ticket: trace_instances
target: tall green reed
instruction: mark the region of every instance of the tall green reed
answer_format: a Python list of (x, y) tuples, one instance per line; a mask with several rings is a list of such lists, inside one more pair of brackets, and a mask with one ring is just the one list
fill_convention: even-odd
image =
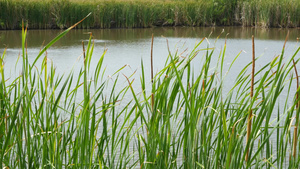
[[(148, 80), (145, 70), (145, 64), (141, 62), (141, 74), (139, 84), (132, 75), (124, 77), (129, 84), (120, 88), (118, 75), (124, 66), (115, 73), (113, 82), (104, 78), (105, 69), (103, 65), (105, 51), (97, 60), (96, 64), (92, 64), (94, 45), (91, 34), (87, 44), (83, 44), (83, 54), (82, 68), (77, 75), (73, 72), (65, 75), (58, 75), (54, 66), (47, 57), (47, 49), (71, 29), (69, 28), (44, 47), (33, 62), (29, 63), (26, 48), (26, 28), (22, 32), (22, 73), (14, 79), (7, 80), (5, 73), (5, 52), (1, 58), (1, 77), (0, 100), (1, 114), (0, 118), (1, 142), (0, 157), (1, 167), (18, 168), (132, 168), (136, 167), (143, 168), (261, 168), (284, 167), (295, 168), (299, 167), (299, 157), (293, 155), (295, 146), (299, 146), (299, 141), (292, 131), (292, 125), (297, 125), (294, 119), (299, 99), (292, 88), (293, 82), (292, 70), (299, 61), (296, 57), (300, 49), (298, 46), (293, 55), (285, 59), (284, 46), (281, 54), (268, 63), (257, 69), (255, 73), (248, 73), (254, 60), (250, 62), (240, 71), (232, 87), (228, 92), (224, 90), (226, 76), (240, 55), (235, 56), (234, 61), (226, 69), (224, 64), (226, 49), (226, 42), (220, 51), (217, 65), (212, 65), (212, 60), (215, 55), (215, 47), (205, 46), (205, 37), (189, 53), (169, 50), (168, 58), (164, 68)], [(251, 130), (247, 137), (247, 125), (250, 108), (253, 112)], [(141, 86), (141, 91), (134, 87), (136, 82)], [(202, 57), (202, 62), (195, 62), (196, 57)], [(37, 64), (39, 59), (43, 60), (42, 65)], [(296, 97), (291, 102), (290, 95)], [(194, 68), (196, 63), (200, 70)], [(249, 93), (253, 87), (253, 95)], [(131, 99), (123, 99), (129, 95)], [(248, 153), (248, 161), (244, 161)], [(280, 101), (283, 96), (284, 102)]]

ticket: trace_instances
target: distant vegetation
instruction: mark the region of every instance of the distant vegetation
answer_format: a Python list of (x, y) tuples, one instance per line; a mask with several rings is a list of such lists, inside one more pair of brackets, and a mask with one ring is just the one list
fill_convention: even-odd
[(28, 23), (29, 29), (67, 28), (91, 12), (92, 14), (79, 28), (138, 28), (157, 26), (238, 26), (278, 27), (300, 27), (300, 0), (212, 0), (208, 1), (204, 0), (111, 0), (91, 0), (87, 1), (75, 0), (45, 0), (41, 1), (33, 0), (0, 0), (0, 29), (21, 29), (21, 24), (22, 20)]

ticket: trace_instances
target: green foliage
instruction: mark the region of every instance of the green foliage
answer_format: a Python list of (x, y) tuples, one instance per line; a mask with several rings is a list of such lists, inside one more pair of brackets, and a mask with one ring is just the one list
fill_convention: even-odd
[(251, 1), (241, 0), (214, 0), (210, 1), (198, 0), (167, 0), (163, 1), (159, 0), (116, 0), (112, 1), (104, 0), (91, 0), (87, 1), (73, 0), (47, 0), (43, 1), (29, 0), (22, 1), (20, 0), (0, 0), (0, 29), (21, 29), (22, 20), (28, 23), (29, 28), (34, 29), (58, 28), (63, 29), (71, 26), (86, 15), (91, 12), (92, 16), (88, 18), (86, 22), (78, 26), (78, 28), (138, 28), (157, 26), (177, 26), (181, 25), (190, 26), (239, 25), (248, 26), (277, 27), (300, 27), (300, 22), (299, 17), (300, 1), (266, 0), (267, 1), (255, 0)]
[[(50, 42), (41, 51), (33, 63), (29, 63), (25, 47), (27, 30), (23, 26), (22, 35), (22, 72), (20, 76), (9, 80), (5, 77), (4, 52), (0, 60), (0, 133), (0, 160), (1, 168), (253, 168), (299, 168), (299, 155), (291, 156), (292, 148), (295, 138), (291, 132), (294, 128), (299, 131), (293, 124), (299, 120), (299, 108), (296, 106), (299, 100), (291, 97), (295, 95), (292, 72), (293, 68), (292, 60), (300, 61), (294, 57), (299, 53), (299, 46), (293, 55), (285, 59), (284, 48), (282, 54), (256, 71), (254, 86), (254, 97), (250, 97), (250, 83), (251, 79), (248, 70), (251, 62), (243, 68), (236, 78), (234, 84), (228, 94), (223, 91), (226, 75), (223, 68), (226, 46), (220, 51), (217, 66), (212, 66), (211, 61), (215, 48), (202, 47), (204, 39), (198, 43), (185, 59), (178, 53), (169, 51), (169, 55), (164, 68), (154, 76), (153, 83), (148, 84), (145, 74), (143, 61), (141, 65), (140, 89), (132, 87), (136, 81), (130, 77), (124, 77), (128, 83), (123, 89), (118, 87), (118, 74), (124, 67), (120, 68), (114, 75), (114, 81), (104, 79), (103, 74), (105, 70), (102, 66), (105, 52), (100, 57), (95, 67), (91, 65), (94, 46), (91, 36), (84, 50), (82, 68), (77, 75), (73, 72), (67, 75), (58, 75), (53, 64), (49, 63), (45, 51), (75, 26), (75, 24)], [(253, 110), (252, 127), (249, 142), (245, 142), (247, 126), (247, 120), (250, 108)], [(192, 65), (194, 58), (204, 50), (203, 61), (196, 64), (201, 66), (200, 72), (194, 70)], [(248, 148), (250, 152), (248, 161), (244, 161)], [(296, 143), (299, 151), (300, 138)], [(44, 61), (40, 64), (36, 64), (39, 59)], [(131, 99), (124, 99), (125, 95)]]

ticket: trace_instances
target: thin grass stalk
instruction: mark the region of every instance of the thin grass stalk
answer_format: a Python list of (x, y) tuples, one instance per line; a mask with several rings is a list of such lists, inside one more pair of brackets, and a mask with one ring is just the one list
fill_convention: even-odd
[(86, 58), (85, 49), (84, 43), (82, 40), (83, 55), (84, 69), (84, 98), (86, 93), (87, 87), (87, 83), (86, 85), (87, 77), (87, 62)]
[[(255, 69), (255, 50), (254, 37), (252, 34), (252, 69), (251, 78), (251, 82), (250, 97), (252, 101), (253, 98), (254, 83)], [(246, 144), (249, 144), (250, 140), (251, 127), (252, 117), (253, 116), (252, 113), (252, 108), (250, 108), (250, 112), (248, 118), (247, 133)], [(249, 146), (246, 151), (247, 151), (246, 154), (245, 160), (247, 163), (249, 156)]]
[[(153, 86), (153, 46), (154, 38), (154, 34), (152, 33), (151, 48), (151, 82)], [(154, 90), (153, 88), (151, 95), (151, 101), (152, 111), (154, 112), (153, 108), (154, 110)]]
[(83, 96), (84, 100), (82, 112), (81, 111), (82, 115), (82, 135), (83, 139), (81, 140), (82, 142), (81, 149), (80, 162), (78, 163), (81, 163), (81, 168), (83, 168), (83, 167), (86, 162), (86, 154), (84, 154), (88, 151), (86, 149), (87, 139), (86, 141), (87, 134), (87, 130), (89, 127), (90, 126), (86, 126), (85, 122), (86, 123), (88, 118), (87, 116), (88, 112), (87, 108), (89, 100), (86, 99), (88, 99), (87, 96), (87, 61), (85, 51), (84, 43), (82, 40), (83, 54), (83, 60), (84, 66), (83, 70), (84, 76), (83, 75), (84, 80), (83, 85)]
[(296, 121), (294, 129), (294, 134), (293, 149), (293, 157), (296, 158), (297, 150), (297, 142), (298, 138), (297, 131), (299, 120), (298, 116), (299, 117), (298, 111), (299, 107), (299, 81), (298, 72), (296, 66), (296, 64), (293, 58), (293, 64), (296, 76), (297, 85), (296, 96)]
[(31, 119), (30, 118), (31, 108), (30, 104), (26, 104), (31, 102), (33, 97), (31, 94), (32, 90), (33, 89), (28, 87), (29, 84), (32, 83), (31, 80), (32, 79), (31, 75), (31, 71), (29, 70), (29, 66), (27, 48), (27, 28), (28, 24), (24, 30), (24, 25), (22, 22), (22, 44), (23, 64), (23, 70), (22, 74), (23, 84), (23, 89), (25, 92), (26, 93), (24, 98), (23, 99), (23, 110), (22, 110), (26, 119), (24, 119), (23, 123), (24, 127), (24, 135), (26, 139), (25, 140), (25, 145), (27, 149), (27, 159), (28, 161), (27, 166), (29, 169), (32, 162), (31, 155), (31, 142), (30, 127), (30, 123)]

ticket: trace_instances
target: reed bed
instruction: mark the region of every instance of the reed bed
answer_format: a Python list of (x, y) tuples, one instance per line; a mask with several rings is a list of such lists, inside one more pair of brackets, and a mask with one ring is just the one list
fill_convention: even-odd
[(87, 1), (75, 0), (47, 0), (43, 1), (29, 0), (0, 0), (0, 29), (21, 29), (22, 20), (26, 21), (31, 29), (37, 29), (66, 28), (72, 25), (92, 11), (92, 16), (88, 18), (86, 22), (76, 28), (140, 28), (158, 26), (246, 26), (269, 27), (300, 27), (300, 2), (295, 0), (268, 0), (264, 1), (258, 0), (249, 1), (243, 0), (232, 0), (228, 1), (220, 0), (207, 1), (201, 0), (130, 0), (116, 0), (112, 1), (104, 0), (91, 0)]
[[(31, 64), (28, 60), (26, 38), (27, 31), (23, 25), (22, 36), (22, 50), (21, 54), (22, 70), (21, 75), (11, 80), (5, 73), (5, 51), (0, 60), (0, 72), (1, 76), (0, 87), (0, 160), (1, 168), (299, 168), (299, 129), (298, 125), (299, 117), (299, 99), (297, 95), (299, 88), (294, 84), (295, 78), (294, 71), (299, 61), (297, 57), (300, 47), (298, 46), (292, 56), (285, 56), (283, 46), (282, 53), (261, 68), (251, 71), (252, 60), (242, 69), (230, 91), (225, 93), (223, 89), (227, 73), (230, 69), (225, 72), (223, 62), (226, 51), (226, 42), (220, 53), (217, 66), (211, 64), (215, 47), (206, 47), (204, 37), (184, 59), (179, 52), (170, 52), (164, 68), (150, 79), (146, 79), (143, 62), (141, 62), (141, 75), (139, 81), (131, 76), (118, 75), (122, 68), (116, 73), (112, 84), (102, 76), (106, 68), (102, 67), (105, 51), (94, 68), (91, 65), (94, 46), (91, 35), (88, 44), (83, 44), (83, 55), (84, 59), (81, 70), (78, 75), (73, 73), (62, 75), (58, 75), (52, 63), (48, 63), (46, 51), (54, 43), (64, 36), (75, 25), (59, 35), (45, 46)], [(196, 72), (192, 66), (194, 57), (203, 57), (203, 61), (200, 72)], [(120, 78), (124, 79), (129, 83), (123, 88), (117, 87)], [(251, 117), (252, 123), (251, 130), (246, 129), (250, 110), (252, 113)], [(125, 95), (130, 95), (131, 99), (127, 101), (123, 99)], [(133, 87), (137, 82), (142, 90)], [(206, 52), (204, 56), (197, 56), (202, 51)], [(43, 60), (42, 64), (36, 64), (38, 60)], [(151, 43), (156, 43), (154, 38)]]

